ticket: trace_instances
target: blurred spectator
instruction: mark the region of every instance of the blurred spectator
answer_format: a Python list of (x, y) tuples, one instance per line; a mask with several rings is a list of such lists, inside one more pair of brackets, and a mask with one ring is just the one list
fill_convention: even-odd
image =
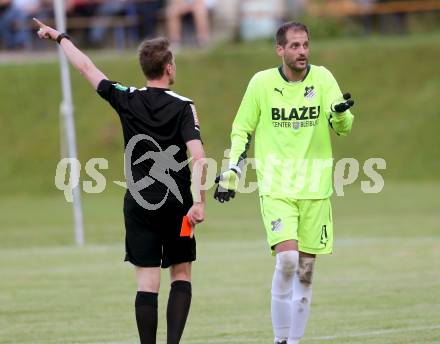
[(182, 27), (182, 17), (187, 14), (192, 14), (195, 23), (197, 40), (199, 46), (204, 47), (209, 43), (210, 34), (209, 11), (215, 4), (213, 0), (169, 0), (166, 12), (167, 18), (167, 23), (170, 40), (174, 46), (179, 46), (181, 43)]
[(306, 0), (285, 0), (282, 4), (282, 12), (280, 16), (278, 16), (284, 20), (288, 19), (290, 20), (295, 19), (295, 20), (302, 16), (304, 12), (306, 4)]
[[(380, 16), (380, 27), (381, 33), (387, 34), (394, 33), (403, 34), (407, 32), (407, 14), (403, 12), (395, 12), (397, 13), (384, 14)], [(394, 0), (380, 0), (378, 1), (384, 3), (388, 2), (392, 2)]]
[(375, 26), (379, 25), (379, 29), (381, 34), (395, 33), (405, 33), (407, 30), (406, 13), (402, 13), (398, 12), (394, 13), (376, 14), (372, 14), (374, 11), (374, 5), (377, 3), (388, 3), (394, 0), (355, 0), (355, 1), (365, 13), (360, 18), (363, 28), (365, 34), (371, 34), (373, 31)]
[(11, 4), (11, 0), (0, 0), (0, 16), (6, 11)]
[[(90, 35), (90, 43), (96, 46), (102, 45), (104, 43), (105, 35), (113, 16), (120, 15), (124, 15), (128, 17), (137, 18), (137, 10), (136, 6), (132, 1), (124, 0), (106, 0), (101, 3), (96, 12), (97, 17), (92, 24)], [(117, 44), (122, 49), (125, 41), (125, 30), (123, 26), (121, 27), (116, 27), (115, 32)], [(136, 28), (133, 28), (129, 30), (131, 41), (137, 41), (137, 32)]]
[(94, 15), (96, 11), (96, 9), (98, 5), (98, 1), (96, 0), (67, 0), (67, 4), (66, 9), (68, 16), (86, 17), (90, 17)]
[[(32, 39), (30, 26), (28, 25), (29, 19), (33, 16), (37, 16), (40, 8), (40, 0), (11, 0), (9, 6), (6, 7), (0, 18), (0, 36), (7, 48), (12, 49), (27, 47), (31, 46)], [(7, 2), (2, 2), (6, 5), (7, 5)]]
[(164, 6), (164, 0), (146, 0), (142, 1), (137, 1), (137, 11), (140, 19), (139, 28), (140, 34), (143, 39), (146, 39), (154, 37), (156, 33), (157, 20), (159, 12)]
[[(75, 17), (92, 17), (94, 16), (98, 6), (98, 0), (67, 0), (66, 11), (69, 18)], [(83, 43), (89, 44), (90, 30), (89, 28), (85, 28), (87, 29), (81, 30)], [(71, 29), (70, 28), (69, 32), (76, 31)]]
[(371, 34), (371, 33), (373, 29), (374, 19), (374, 15), (370, 14), (371, 9), (373, 5), (378, 1), (376, 0), (356, 0), (357, 4), (358, 3), (362, 10), (366, 11), (367, 14), (363, 14), (360, 18), (363, 27), (364, 33), (365, 35)]

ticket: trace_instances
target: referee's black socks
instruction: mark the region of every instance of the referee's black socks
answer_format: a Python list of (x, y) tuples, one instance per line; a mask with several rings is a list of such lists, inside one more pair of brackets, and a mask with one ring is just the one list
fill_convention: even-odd
[(138, 291), (136, 297), (135, 303), (136, 315), (136, 320), (141, 343), (142, 344), (156, 344), (156, 338), (158, 319), (158, 313), (157, 309), (158, 305), (158, 294), (150, 292)]
[(192, 294), (191, 282), (179, 280), (172, 282), (169, 296), (167, 310), (167, 344), (178, 344), (183, 333), (183, 332), (190, 307)]

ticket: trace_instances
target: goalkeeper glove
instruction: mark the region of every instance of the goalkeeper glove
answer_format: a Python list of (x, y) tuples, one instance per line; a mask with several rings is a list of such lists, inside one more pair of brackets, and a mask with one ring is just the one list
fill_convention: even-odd
[(214, 194), (214, 199), (218, 200), (221, 203), (228, 201), (232, 198), (234, 198), (238, 185), (239, 178), (241, 172), (238, 166), (232, 166), (226, 171), (222, 173), (216, 177), (215, 182), (218, 184)]
[(339, 114), (344, 112), (350, 108), (354, 105), (354, 101), (355, 100), (351, 99), (351, 94), (349, 93), (345, 93), (343, 96), (344, 101), (341, 102), (341, 101), (336, 102), (336, 104), (332, 104), (331, 109), (332, 113), (333, 112), (339, 113)]

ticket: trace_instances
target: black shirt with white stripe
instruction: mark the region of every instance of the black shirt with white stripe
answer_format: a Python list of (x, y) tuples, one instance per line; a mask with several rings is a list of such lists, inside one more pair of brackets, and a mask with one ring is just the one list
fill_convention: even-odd
[[(131, 159), (131, 166), (133, 178), (135, 182), (150, 175), (150, 170), (154, 163), (153, 159), (146, 159), (139, 164), (133, 165), (135, 161), (148, 152), (164, 151), (172, 145), (178, 146), (178, 151), (171, 157), (179, 164), (187, 159), (186, 142), (193, 140), (201, 140), (199, 124), (196, 111), (192, 100), (181, 96), (167, 89), (150, 87), (138, 89), (132, 87), (128, 88), (113, 81), (103, 80), (98, 85), (97, 91), (100, 96), (109, 102), (112, 107), (117, 111), (122, 125), (125, 147), (132, 138), (139, 134), (146, 134), (155, 141), (144, 139), (138, 142), (135, 147)], [(184, 199), (191, 198), (191, 176), (189, 167), (187, 165), (178, 171), (168, 169), (167, 173), (175, 180)], [(153, 201), (162, 199), (169, 188), (158, 181), (156, 181), (140, 192), (144, 199)], [(169, 192), (169, 198), (174, 196)], [(161, 148), (156, 147), (156, 142)]]

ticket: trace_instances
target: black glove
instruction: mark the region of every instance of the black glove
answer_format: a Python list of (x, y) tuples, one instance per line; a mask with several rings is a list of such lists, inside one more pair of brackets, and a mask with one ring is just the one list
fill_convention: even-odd
[(240, 175), (240, 171), (235, 168), (231, 168), (216, 177), (215, 182), (218, 184), (214, 194), (214, 199), (218, 200), (221, 204), (222, 203), (226, 202), (235, 197), (236, 192)]
[(333, 105), (332, 104), (331, 109), (333, 112), (342, 113), (349, 109), (350, 108), (354, 105), (354, 101), (355, 100), (351, 99), (351, 95), (350, 93), (346, 93), (343, 95), (343, 99), (346, 101), (339, 102), (335, 102), (337, 103)]

